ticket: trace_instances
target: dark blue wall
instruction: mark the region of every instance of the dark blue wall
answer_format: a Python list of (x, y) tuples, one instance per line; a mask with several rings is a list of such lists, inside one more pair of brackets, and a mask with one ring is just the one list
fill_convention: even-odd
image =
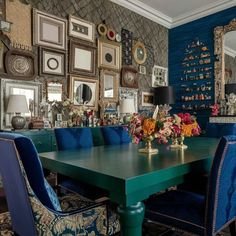
[[(210, 66), (214, 67), (214, 59), (215, 61), (214, 52), (214, 28), (217, 26), (225, 25), (229, 23), (232, 19), (236, 17), (236, 7), (231, 8), (200, 19), (183, 25), (172, 29), (169, 32), (169, 81), (170, 85), (174, 85), (178, 94), (178, 90), (183, 82), (180, 79), (183, 74), (183, 70), (182, 63), (185, 56), (184, 52), (187, 46), (193, 41), (197, 38), (205, 44), (209, 49), (212, 57)], [(210, 109), (206, 110), (196, 111), (199, 123), (204, 128), (210, 114)], [(180, 112), (182, 111), (177, 109), (182, 105), (177, 103), (174, 107), (173, 112)], [(212, 90), (212, 103), (214, 103), (214, 90)], [(212, 83), (213, 88), (214, 86), (214, 71), (213, 70)], [(185, 110), (181, 112), (186, 112)]]

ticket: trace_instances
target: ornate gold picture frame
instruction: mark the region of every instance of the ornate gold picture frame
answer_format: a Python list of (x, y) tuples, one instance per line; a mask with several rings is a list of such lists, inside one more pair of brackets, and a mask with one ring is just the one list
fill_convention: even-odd
[(98, 108), (98, 90), (99, 86), (98, 82), (99, 81), (92, 78), (86, 78), (82, 77), (70, 76), (69, 87), (69, 98), (73, 101), (74, 105), (81, 106), (85, 106), (91, 109), (96, 111)]
[(98, 67), (103, 68), (115, 70), (119, 71), (121, 68), (121, 43), (100, 39), (98, 41)]

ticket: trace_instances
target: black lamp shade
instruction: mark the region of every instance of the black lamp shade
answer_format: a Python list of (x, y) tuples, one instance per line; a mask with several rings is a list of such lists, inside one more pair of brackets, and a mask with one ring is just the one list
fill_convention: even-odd
[(170, 104), (174, 104), (175, 102), (175, 95), (174, 90), (172, 86), (167, 86), (163, 87), (159, 87), (155, 88), (154, 95), (154, 105), (159, 105)]
[(233, 84), (225, 84), (225, 94), (226, 94), (230, 95), (228, 94), (232, 93), (236, 94), (236, 83), (231, 83)]

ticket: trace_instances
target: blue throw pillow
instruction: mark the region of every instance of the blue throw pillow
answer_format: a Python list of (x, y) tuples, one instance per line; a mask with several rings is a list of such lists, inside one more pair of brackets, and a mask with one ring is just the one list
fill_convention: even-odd
[(105, 144), (110, 145), (116, 145), (120, 144), (129, 143), (131, 142), (131, 140), (127, 131), (124, 127), (120, 126), (118, 127), (104, 127), (100, 128), (102, 129), (103, 137), (104, 135)]
[(54, 130), (57, 143), (58, 150), (71, 150), (81, 148), (89, 148), (93, 146), (93, 142), (91, 130), (90, 128), (59, 128)]

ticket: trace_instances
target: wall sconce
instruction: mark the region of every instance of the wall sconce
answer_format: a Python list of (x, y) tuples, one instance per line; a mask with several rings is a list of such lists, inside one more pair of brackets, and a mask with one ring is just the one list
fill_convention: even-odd
[(12, 23), (7, 21), (0, 20), (0, 30), (6, 32), (10, 32), (11, 31), (11, 27)]

